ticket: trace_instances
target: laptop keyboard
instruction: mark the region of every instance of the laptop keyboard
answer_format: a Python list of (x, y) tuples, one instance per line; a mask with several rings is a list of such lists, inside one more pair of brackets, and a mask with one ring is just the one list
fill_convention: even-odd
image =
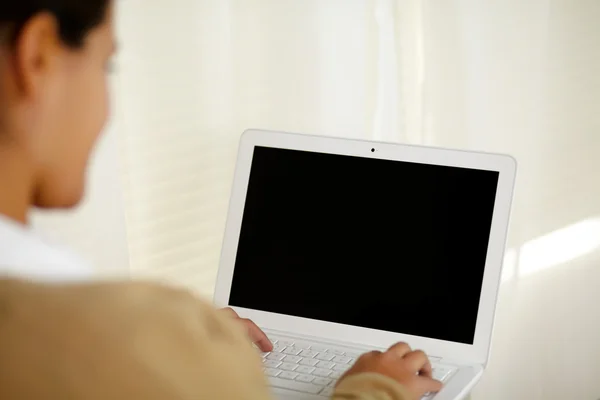
[[(269, 336), (274, 346), (273, 352), (262, 353), (264, 371), (268, 378), (271, 386), (311, 394), (328, 397), (333, 394), (335, 385), (338, 380), (355, 362), (362, 352), (335, 346), (321, 344), (279, 336)], [(455, 367), (433, 364), (433, 377), (443, 382), (447, 380), (456, 369)]]

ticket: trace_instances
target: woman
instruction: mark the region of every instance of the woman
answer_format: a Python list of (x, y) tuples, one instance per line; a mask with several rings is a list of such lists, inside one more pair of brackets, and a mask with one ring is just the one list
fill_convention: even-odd
[[(20, 0), (0, 2), (0, 272), (4, 278), (0, 283), (0, 398), (5, 400), (37, 398), (108, 399), (267, 399), (269, 395), (255, 351), (247, 338), (248, 334), (262, 350), (267, 351), (272, 347), (265, 335), (252, 323), (213, 309), (186, 292), (155, 285), (132, 283), (110, 284), (56, 284), (60, 282), (85, 280), (88, 274), (77, 259), (34, 236), (27, 226), (31, 208), (69, 208), (78, 205), (84, 192), (85, 172), (91, 150), (107, 119), (108, 111), (106, 74), (115, 45), (113, 25), (113, 3), (109, 0)], [(431, 366), (423, 352), (414, 352), (405, 344), (398, 344), (385, 353), (375, 352), (363, 356), (339, 382), (334, 399), (417, 399), (427, 392), (440, 390), (440, 383), (431, 379)], [(31, 283), (17, 280), (26, 277)]]

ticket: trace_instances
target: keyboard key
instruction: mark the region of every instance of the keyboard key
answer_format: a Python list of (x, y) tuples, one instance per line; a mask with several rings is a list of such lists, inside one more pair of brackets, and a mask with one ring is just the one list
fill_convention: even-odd
[(334, 354), (328, 353), (320, 353), (315, 356), (316, 359), (326, 361), (331, 361), (335, 356)]
[(288, 355), (287, 357), (286, 355), (284, 360), (285, 362), (297, 364), (302, 358), (303, 357), (293, 356)]
[(287, 363), (285, 362), (278, 366), (279, 369), (286, 371), (294, 371), (298, 366), (297, 364), (293, 363)]
[(283, 351), (283, 350), (287, 347), (279, 343), (274, 345), (272, 352), (277, 352), (279, 353)]
[(287, 347), (283, 352), (284, 354), (293, 355), (297, 355), (301, 353), (302, 349), (293, 347)]
[(349, 363), (352, 359), (350, 357), (340, 356), (335, 356), (332, 361), (339, 364), (345, 364)]
[(333, 362), (321, 361), (316, 365), (316, 366), (320, 368), (327, 369), (332, 369), (335, 365)]
[(310, 350), (303, 350), (300, 354), (300, 356), (305, 357), (312, 358), (319, 354), (318, 352)]
[(268, 376), (274, 377), (280, 374), (281, 372), (280, 370), (272, 368), (266, 368), (264, 372)]
[(291, 346), (293, 346), (295, 342), (293, 340), (289, 339), (277, 339), (277, 344), (278, 344), (282, 345), (286, 347)]
[(326, 387), (319, 393), (321, 396), (325, 396), (327, 397), (331, 396), (334, 392), (335, 389), (331, 387)]
[(281, 372), (278, 376), (278, 378), (286, 379), (290, 380), (294, 380), (299, 374), (294, 372), (288, 371), (283, 371), (285, 372)]
[(347, 364), (336, 364), (333, 368), (334, 371), (345, 372), (349, 369), (350, 369), (351, 366)]
[(300, 374), (296, 379), (296, 381), (308, 383), (311, 383), (315, 378), (309, 375), (304, 374)]
[(361, 353), (351, 352), (346, 352), (346, 356), (354, 359), (358, 358), (362, 355)]
[(294, 348), (295, 347), (303, 349), (309, 349), (311, 348), (311, 344), (306, 342), (298, 341), (297, 340), (294, 344)]
[(343, 373), (338, 371), (334, 371), (330, 374), (330, 378), (337, 380), (343, 375)]
[(332, 381), (331, 379), (327, 378), (315, 378), (313, 382), (313, 384), (318, 385), (325, 386), (329, 385)]
[(311, 350), (319, 352), (327, 352), (328, 350), (328, 348), (323, 346), (317, 345), (312, 345), (311, 348)]
[(308, 366), (312, 366), (312, 367), (316, 366), (319, 361), (320, 360), (305, 358), (304, 358), (298, 363), (301, 365)]
[(263, 365), (268, 368), (275, 368), (279, 367), (280, 364), (283, 364), (279, 361), (273, 360), (267, 360), (263, 362)]
[(305, 393), (313, 394), (317, 394), (322, 391), (322, 387), (313, 385), (309, 383), (305, 383), (296, 381), (292, 381), (278, 377), (270, 377), (269, 381), (272, 386)]
[(320, 377), (327, 377), (331, 374), (331, 370), (327, 369), (320, 368), (316, 368), (315, 371), (312, 372), (313, 375)]
[(449, 367), (441, 366), (438, 365), (433, 367), (433, 378), (442, 381), (447, 378), (449, 374), (453, 371), (453, 368)]
[(278, 353), (270, 353), (266, 358), (269, 360), (279, 361), (283, 360), (286, 356), (284, 354)]
[(315, 369), (314, 367), (308, 366), (303, 366), (301, 365), (294, 371), (303, 374), (311, 374)]

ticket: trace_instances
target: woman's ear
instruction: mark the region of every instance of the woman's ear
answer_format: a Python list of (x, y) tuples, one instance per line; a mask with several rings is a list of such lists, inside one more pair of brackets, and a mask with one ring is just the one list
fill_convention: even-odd
[(55, 17), (49, 13), (40, 13), (29, 20), (18, 33), (13, 47), (12, 70), (15, 76), (15, 82), (20, 95), (27, 97), (37, 97), (56, 68), (61, 55), (64, 50), (60, 40), (59, 26)]

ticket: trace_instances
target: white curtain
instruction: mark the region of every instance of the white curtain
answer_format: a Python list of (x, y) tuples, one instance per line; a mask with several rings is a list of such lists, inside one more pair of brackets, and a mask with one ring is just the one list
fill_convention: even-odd
[(119, 36), (122, 42), (118, 66), (119, 93), (116, 111), (123, 122), (123, 152), (125, 159), (125, 183), (132, 272), (136, 275), (177, 281), (210, 295), (215, 279), (238, 140), (245, 128), (259, 128), (384, 140), (401, 141), (407, 138), (402, 120), (399, 28), (397, 18), (398, 4), (391, 0), (311, 0), (307, 1), (287, 0), (267, 1), (177, 0), (167, 3), (162, 0), (130, 0), (119, 5)]
[(262, 128), (513, 153), (520, 160), (520, 176), (510, 244), (513, 249), (543, 234), (594, 215), (597, 210), (592, 198), (600, 193), (599, 185), (587, 185), (597, 167), (600, 77), (599, 32), (599, 2), (592, 0), (475, 1), (359, 0), (131, 0), (119, 2), (117, 17), (121, 45), (118, 66), (115, 117), (120, 123), (131, 270), (134, 275), (177, 281), (210, 295), (214, 284), (238, 139), (246, 128)]

